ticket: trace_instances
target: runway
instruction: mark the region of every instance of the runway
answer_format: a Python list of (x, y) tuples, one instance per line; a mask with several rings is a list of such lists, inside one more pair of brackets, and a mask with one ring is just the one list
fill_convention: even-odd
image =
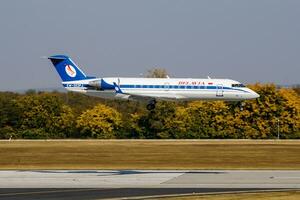
[(100, 170), (44, 170), (22, 171), (13, 171), (0, 171), (0, 188), (158, 188), (192, 188), (278, 188), (300, 188), (300, 170), (293, 171), (275, 170), (195, 170), (191, 171), (175, 170)]
[(21, 171), (0, 171), (0, 199), (35, 199), (39, 198), (46, 199), (63, 199), (93, 199), (126, 197), (157, 195), (197, 193), (233, 191), (240, 191), (274, 189), (300, 189), (300, 170), (291, 170), (287, 171), (283, 170), (194, 170), (190, 171), (178, 170), (41, 170)]

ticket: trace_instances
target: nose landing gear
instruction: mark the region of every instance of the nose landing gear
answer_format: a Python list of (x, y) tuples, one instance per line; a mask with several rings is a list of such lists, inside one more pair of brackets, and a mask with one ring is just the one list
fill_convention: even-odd
[(245, 102), (240, 102), (239, 105), (240, 111), (243, 111), (244, 110)]

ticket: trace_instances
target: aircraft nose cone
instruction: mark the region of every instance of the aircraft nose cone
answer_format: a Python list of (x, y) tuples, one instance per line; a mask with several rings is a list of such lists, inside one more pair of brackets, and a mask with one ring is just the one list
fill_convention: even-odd
[(253, 98), (259, 98), (261, 96), (259, 94), (253, 91)]

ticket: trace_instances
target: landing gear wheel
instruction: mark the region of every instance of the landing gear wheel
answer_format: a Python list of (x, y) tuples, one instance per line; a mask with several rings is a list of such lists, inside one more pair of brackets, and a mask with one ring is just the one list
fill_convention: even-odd
[(147, 110), (150, 110), (148, 111), (155, 109), (155, 104), (148, 104), (147, 106)]
[(149, 111), (155, 109), (156, 104), (156, 100), (154, 99), (155, 100), (151, 100), (147, 106), (147, 108)]
[(242, 111), (244, 110), (245, 102), (240, 102), (239, 107), (241, 112)]

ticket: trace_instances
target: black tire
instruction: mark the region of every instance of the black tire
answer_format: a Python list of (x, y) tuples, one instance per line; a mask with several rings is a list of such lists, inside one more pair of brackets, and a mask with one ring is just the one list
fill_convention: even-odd
[(156, 104), (156, 100), (154, 99), (150, 101), (149, 104), (154, 104), (155, 105)]
[(150, 110), (148, 111), (155, 109), (155, 104), (154, 104), (151, 103), (147, 105), (147, 110)]

